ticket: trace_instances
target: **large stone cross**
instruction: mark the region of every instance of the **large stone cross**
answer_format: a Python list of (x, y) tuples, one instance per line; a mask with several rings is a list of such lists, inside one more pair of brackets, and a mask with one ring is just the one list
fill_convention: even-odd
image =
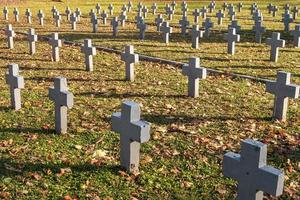
[(283, 190), (284, 176), (283, 172), (272, 167), (267, 165), (267, 145), (260, 142), (249, 139), (247, 139), (241, 142), (241, 154), (238, 154), (231, 152), (226, 153), (224, 156), (222, 168), (224, 176), (234, 179), (238, 182), (238, 186), (237, 199), (242, 200), (263, 200), (263, 192), (276, 196), (282, 195)]
[(163, 22), (164, 22), (163, 15), (162, 14), (158, 14), (157, 18), (155, 20), (156, 25), (157, 29), (157, 31), (160, 31), (160, 28)]
[(289, 12), (290, 11), (286, 11), (284, 15), (283, 13), (283, 18), (282, 20), (284, 24), (284, 31), (289, 32), (290, 30), (290, 23), (292, 23), (294, 21)]
[(104, 9), (101, 15), (102, 19), (102, 22), (105, 26), (107, 23), (108, 14), (107, 13)]
[(267, 38), (266, 43), (271, 46), (270, 60), (274, 62), (277, 62), (279, 53), (279, 47), (283, 48), (284, 46), (285, 48), (285, 40), (280, 39), (280, 33), (274, 32), (272, 34), (272, 38)]
[(273, 114), (274, 118), (282, 121), (286, 121), (288, 108), (288, 98), (299, 98), (299, 94), (300, 86), (298, 85), (294, 85), (290, 83), (291, 74), (282, 71), (278, 71), (277, 74), (277, 81), (270, 81), (266, 82), (266, 91), (270, 93), (275, 95)]
[(164, 42), (167, 44), (169, 43), (169, 36), (171, 32), (172, 34), (172, 27), (170, 27), (169, 22), (163, 22), (160, 29), (163, 33)]
[(27, 38), (28, 37), (30, 56), (31, 55), (32, 55), (36, 53), (36, 47), (35, 42), (37, 42), (38, 38), (38, 37), (35, 33), (35, 29), (31, 28), (30, 27), (28, 34)]
[(72, 13), (70, 18), (72, 29), (72, 30), (76, 30), (77, 27), (76, 26), (77, 20), (78, 22), (77, 14), (76, 13)]
[(139, 167), (140, 153), (140, 147), (141, 143), (144, 143), (150, 140), (150, 124), (144, 121), (140, 120), (141, 113), (139, 104), (132, 102), (126, 101), (122, 103), (122, 111), (112, 114), (112, 130), (120, 134), (120, 153), (121, 167), (125, 168), (129, 172), (137, 172)]
[(39, 19), (39, 24), (42, 26), (44, 26), (44, 18), (45, 16), (42, 10), (39, 10), (38, 14), (37, 15)]
[(193, 13), (192, 14), (194, 17), (194, 23), (199, 23), (199, 17), (201, 14), (199, 9), (195, 9)]
[(129, 81), (134, 81), (134, 64), (139, 62), (139, 55), (134, 53), (134, 47), (131, 45), (126, 45), (125, 48), (125, 53), (124, 51), (121, 55), (121, 60), (125, 62), (126, 68), (126, 80)]
[(57, 134), (66, 133), (67, 131), (67, 110), (69, 107), (69, 109), (73, 107), (74, 101), (74, 97), (72, 93), (68, 91), (67, 82), (66, 78), (60, 77), (56, 77), (58, 78), (54, 78), (54, 87), (49, 88), (49, 97), (55, 104), (55, 130)]
[(199, 25), (193, 25), (193, 28), (191, 30), (192, 44), (192, 48), (198, 49), (199, 47), (199, 38), (202, 38), (203, 36), (204, 31), (203, 30), (199, 30)]
[(182, 16), (182, 18), (179, 22), (179, 23), (181, 26), (181, 32), (182, 34), (186, 34), (187, 29), (190, 24), (190, 23), (187, 18), (187, 16)]
[(52, 49), (52, 57), (55, 62), (58, 62), (60, 60), (59, 55), (59, 47), (63, 46), (62, 45), (62, 41), (59, 38), (58, 33), (53, 33), (51, 39), (49, 41), (50, 45), (51, 43)]
[(13, 39), (16, 35), (14, 30), (13, 29), (11, 24), (8, 24), (7, 26), (6, 33), (8, 41), (8, 47), (9, 49), (13, 49), (14, 47), (14, 41)]
[(295, 47), (298, 48), (300, 47), (300, 24), (299, 24), (295, 26), (295, 30), (293, 30), (292, 29), (291, 34), (293, 37), (293, 42)]
[(255, 40), (257, 43), (261, 43), (262, 41), (262, 34), (266, 32), (266, 28), (262, 26), (262, 21), (255, 21), (255, 25), (253, 26), (253, 30), (255, 33)]
[(118, 17), (113, 17), (113, 19), (111, 21), (111, 25), (113, 29), (113, 37), (116, 37), (118, 32), (118, 28), (119, 24)]
[(6, 6), (3, 8), (4, 20), (8, 20), (8, 15), (9, 11), (7, 7)]
[(207, 72), (206, 68), (204, 68), (200, 67), (200, 59), (195, 57), (191, 57), (193, 58), (190, 58), (189, 63), (188, 65), (184, 65), (182, 69), (182, 71), (183, 75), (188, 76), (188, 96), (195, 98), (199, 96), (199, 79), (206, 79), (207, 73)]
[(12, 64), (8, 66), (9, 68), (9, 70), (7, 74), (6, 75), (6, 82), (10, 87), (11, 105), (13, 109), (17, 110), (21, 109), (21, 89), (25, 88), (24, 87), (24, 79), (23, 77), (19, 75), (19, 66), (16, 64)]
[(93, 56), (97, 55), (96, 54), (96, 48), (92, 46), (92, 40), (90, 39), (86, 39), (84, 40), (84, 44), (81, 48), (81, 52), (84, 53), (85, 57), (86, 72), (87, 71), (88, 71), (92, 72), (93, 70)]
[(114, 6), (111, 4), (110, 3), (108, 7), (109, 11), (109, 14), (112, 15), (113, 15)]
[(234, 55), (235, 53), (235, 43), (240, 41), (240, 35), (236, 34), (236, 29), (234, 28), (229, 28), (227, 33), (224, 35), (224, 39), (228, 41), (228, 45), (227, 50), (228, 54)]
[(30, 10), (31, 9), (26, 9), (25, 16), (26, 14), (27, 19), (27, 23), (31, 24), (32, 22), (32, 14)]
[(225, 16), (225, 15), (222, 10), (218, 10), (220, 11), (216, 14), (216, 16), (218, 19), (218, 25), (222, 25), (223, 19)]
[(213, 28), (213, 24), (214, 25), (210, 18), (206, 18), (205, 22), (203, 22), (203, 25), (205, 29), (205, 35), (204, 33), (205, 37), (209, 38), (208, 37), (210, 36), (210, 29)]
[(15, 18), (15, 22), (19, 22), (19, 12), (18, 8), (14, 8), (13, 15), (14, 13)]

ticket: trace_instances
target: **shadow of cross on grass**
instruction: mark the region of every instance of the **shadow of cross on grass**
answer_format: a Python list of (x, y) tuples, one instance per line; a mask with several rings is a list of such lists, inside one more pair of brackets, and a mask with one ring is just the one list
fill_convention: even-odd
[(51, 163), (43, 164), (45, 163), (40, 163), (26, 162), (14, 160), (10, 158), (1, 158), (0, 161), (0, 176), (3, 180), (4, 177), (12, 177), (20, 175), (23, 175), (27, 173), (32, 173), (36, 172), (41, 173), (45, 173), (48, 169), (49, 171), (50, 169), (53, 174), (59, 174), (61, 169), (70, 168), (73, 174), (74, 173), (88, 172), (99, 173), (107, 173), (107, 172), (112, 174), (117, 175), (119, 174), (119, 170), (121, 169), (119, 165), (103, 165), (99, 166), (88, 163), (72, 164), (61, 163), (57, 164)]

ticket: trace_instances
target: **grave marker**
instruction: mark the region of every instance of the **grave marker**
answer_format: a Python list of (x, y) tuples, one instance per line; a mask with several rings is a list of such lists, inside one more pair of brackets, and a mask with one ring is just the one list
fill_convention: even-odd
[(26, 9), (25, 16), (26, 14), (27, 19), (27, 23), (31, 24), (32, 22), (32, 14), (30, 10), (31, 9)]
[(55, 23), (56, 27), (60, 28), (58, 27), (60, 27), (61, 16), (59, 12), (60, 11), (57, 11), (54, 18), (55, 18)]
[(84, 44), (85, 45), (81, 46), (81, 52), (84, 53), (85, 57), (85, 61), (86, 71), (92, 72), (93, 70), (93, 56), (97, 55), (96, 54), (96, 48), (92, 46), (92, 40), (90, 39), (86, 39), (84, 40)]
[(72, 30), (76, 30), (77, 26), (76, 26), (78, 18), (77, 19), (77, 14), (76, 13), (72, 13), (70, 19), (72, 27)]
[(125, 62), (126, 68), (126, 80), (129, 81), (134, 81), (134, 64), (139, 62), (139, 55), (134, 53), (134, 47), (131, 45), (126, 45), (125, 48), (125, 53), (124, 51), (121, 55), (121, 60)]
[(218, 10), (220, 11), (216, 14), (216, 16), (218, 19), (218, 25), (222, 25), (223, 19), (225, 16), (225, 15), (222, 10)]
[(210, 29), (213, 28), (213, 24), (214, 25), (210, 18), (206, 18), (205, 22), (203, 22), (203, 25), (205, 29), (205, 33), (204, 34), (206, 38), (207, 36), (207, 39), (210, 35)]
[(284, 15), (283, 13), (283, 18), (282, 20), (284, 24), (284, 31), (289, 32), (290, 30), (290, 23), (292, 23), (294, 21), (289, 12), (290, 11), (286, 11)]
[(236, 34), (236, 29), (234, 28), (229, 28), (227, 33), (224, 35), (224, 39), (227, 40), (228, 44), (227, 49), (228, 54), (234, 55), (235, 53), (235, 43), (240, 41), (240, 35)]
[(73, 107), (74, 101), (74, 97), (72, 93), (68, 91), (67, 82), (66, 78), (60, 77), (56, 77), (58, 78), (54, 78), (54, 87), (50, 87), (49, 90), (49, 99), (53, 101), (55, 105), (55, 130), (57, 134), (67, 133), (67, 110)]
[(4, 20), (8, 20), (8, 15), (9, 11), (7, 7), (6, 6), (3, 8)]
[(119, 17), (120, 21), (122, 27), (125, 27), (125, 23), (127, 18), (126, 12), (122, 12)]
[(107, 23), (107, 21), (108, 15), (104, 9), (101, 15), (102, 19), (102, 22), (105, 26)]
[(50, 38), (49, 42), (52, 47), (52, 57), (55, 62), (58, 62), (60, 60), (59, 55), (59, 47), (63, 46), (62, 45), (62, 41), (59, 38), (58, 33), (52, 33), (52, 37)]
[(149, 141), (150, 137), (150, 123), (140, 120), (140, 115), (141, 113), (139, 104), (132, 102), (126, 101), (122, 103), (122, 111), (112, 114), (112, 130), (120, 134), (120, 157), (121, 167), (125, 168), (129, 172), (137, 172), (139, 167), (140, 153), (140, 144)]
[(15, 22), (19, 22), (19, 10), (16, 8), (15, 7), (13, 13), (15, 17)]
[(95, 14), (91, 16), (91, 21), (92, 25), (93, 33), (97, 33), (98, 31), (98, 26), (99, 22), (98, 18), (96, 14)]
[(193, 57), (189, 59), (189, 63), (188, 65), (184, 65), (182, 69), (182, 74), (186, 76), (188, 76), (188, 96), (195, 98), (199, 97), (199, 79), (206, 79), (207, 73), (207, 72), (206, 68), (204, 68), (200, 67), (200, 59), (195, 57)]
[(12, 64), (7, 66), (9, 67), (8, 73), (6, 73), (6, 82), (9, 86), (10, 88), (11, 106), (14, 110), (18, 110), (21, 109), (21, 89), (25, 88), (24, 87), (24, 79), (23, 77), (19, 75), (19, 66), (16, 64)]
[(157, 4), (155, 3), (154, 2), (151, 8), (152, 10), (152, 14), (155, 15), (157, 10)]
[(262, 37), (263, 33), (265, 33), (266, 32), (266, 28), (262, 26), (262, 21), (255, 21), (255, 25), (253, 26), (253, 30), (255, 33), (255, 40), (257, 43), (261, 43), (262, 41)]
[(119, 24), (118, 17), (113, 17), (113, 19), (111, 21), (111, 25), (113, 29), (113, 37), (116, 37), (118, 32), (118, 28)]
[(39, 10), (38, 14), (37, 15), (39, 19), (39, 24), (42, 26), (44, 26), (44, 18), (45, 16), (42, 10)]
[(292, 10), (293, 16), (293, 20), (297, 20), (296, 19), (298, 15), (299, 11), (298, 7), (294, 6), (294, 8)]
[(29, 47), (29, 52), (30, 50), (29, 54), (32, 55), (34, 55), (36, 52), (36, 47), (35, 42), (37, 42), (38, 38), (38, 37), (35, 33), (35, 29), (31, 28), (30, 28), (28, 34), (27, 38), (28, 36)]
[(182, 34), (186, 34), (187, 29), (190, 24), (190, 23), (187, 18), (187, 16), (183, 16), (181, 20), (180, 19), (179, 23), (181, 27), (181, 32)]
[(243, 3), (239, 2), (241, 3), (238, 3), (238, 7), (237, 5), (238, 9), (238, 12), (241, 12), (243, 7)]
[(16, 35), (14, 30), (13, 29), (11, 24), (8, 24), (7, 27), (6, 32), (8, 43), (8, 47), (9, 49), (13, 49), (14, 47), (14, 41), (13, 39)]
[(247, 139), (241, 142), (241, 154), (237, 154), (232, 152), (229, 152), (224, 155), (222, 168), (224, 176), (231, 178), (238, 181), (238, 186), (237, 199), (241, 199), (245, 200), (249, 199), (258, 200), (263, 200), (263, 192), (265, 192), (275, 196), (278, 196), (282, 194), (283, 190), (284, 175), (281, 171), (267, 165), (267, 145), (260, 142), (249, 139)]
[(148, 27), (144, 20), (142, 20), (138, 25), (137, 23), (138, 29), (140, 29), (139, 35), (139, 39), (144, 40), (145, 38), (145, 33), (148, 28)]
[(273, 117), (281, 121), (286, 121), (287, 117), (288, 105), (288, 99), (291, 98), (299, 98), (300, 85), (295, 85), (290, 83), (291, 74), (286, 72), (281, 71), (277, 71), (277, 80), (275, 81), (270, 81), (266, 82), (266, 92), (270, 93), (275, 95), (274, 106), (273, 113)]
[(201, 14), (199, 9), (195, 9), (193, 13), (192, 13), (194, 17), (194, 23), (199, 23), (199, 18), (200, 14)]
[(113, 15), (114, 6), (111, 4), (110, 3), (108, 7), (109, 11), (109, 14), (112, 15)]
[(143, 17), (146, 18), (147, 18), (147, 16), (148, 10), (146, 6), (143, 6), (142, 10), (143, 14)]
[(280, 9), (276, 6), (273, 6), (272, 11), (272, 16), (275, 17), (276, 17), (277, 13), (279, 10)]
[(201, 10), (200, 10), (202, 18), (205, 19), (206, 19), (207, 10), (206, 6), (203, 6)]
[(70, 17), (72, 13), (71, 9), (68, 7), (66, 7), (65, 13), (68, 21), (70, 21)]
[(160, 28), (162, 24), (164, 21), (162, 14), (158, 14), (157, 19), (156, 17), (155, 22), (157, 28), (157, 32), (158, 30), (160, 33)]
[(171, 32), (172, 34), (172, 27), (170, 27), (169, 22), (163, 22), (160, 28), (160, 30), (161, 30), (163, 34), (164, 41), (167, 45), (169, 42), (169, 37)]
[(99, 14), (101, 13), (101, 6), (98, 2), (95, 7), (98, 15)]
[(293, 37), (293, 43), (296, 48), (299, 48), (300, 46), (300, 24), (298, 24), (295, 26), (295, 30), (293, 30), (292, 29), (291, 34)]
[(75, 11), (78, 23), (81, 19), (81, 17), (82, 13), (80, 9), (78, 8), (76, 8), (76, 11)]
[(204, 31), (203, 31), (199, 29), (199, 25), (193, 25), (193, 27), (191, 31), (192, 43), (192, 48), (198, 49), (199, 47), (199, 38), (202, 38), (203, 36)]
[(132, 6), (132, 2), (130, 0), (129, 3), (127, 5), (127, 11), (130, 12), (131, 12)]
[(229, 26), (228, 24), (228, 29), (233, 28), (235, 28), (236, 33), (239, 33), (241, 30), (241, 26), (239, 25), (237, 20), (233, 20)]
[(267, 38), (266, 43), (271, 46), (271, 49), (270, 60), (274, 62), (277, 62), (278, 58), (279, 51), (279, 47), (283, 48), (284, 46), (285, 48), (285, 40), (281, 40), (280, 37), (280, 33), (274, 32), (272, 34), (272, 38)]

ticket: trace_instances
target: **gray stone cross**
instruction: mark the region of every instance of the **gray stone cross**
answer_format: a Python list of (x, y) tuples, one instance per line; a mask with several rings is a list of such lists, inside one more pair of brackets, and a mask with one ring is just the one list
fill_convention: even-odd
[(289, 11), (290, 7), (290, 5), (289, 4), (285, 4), (285, 6), (283, 7), (285, 11)]
[(8, 20), (8, 15), (9, 11), (7, 7), (6, 6), (3, 8), (4, 20)]
[(279, 10), (280, 9), (276, 6), (273, 6), (272, 11), (272, 16), (275, 17), (276, 17), (277, 13)]
[(211, 2), (208, 7), (209, 9), (209, 13), (212, 13), (213, 12), (215, 8), (215, 4), (212, 2)]
[(42, 10), (39, 10), (38, 14), (37, 15), (39, 19), (39, 24), (42, 26), (44, 26), (44, 18), (45, 16)]
[(121, 167), (125, 168), (129, 172), (138, 172), (139, 168), (140, 154), (140, 147), (141, 143), (144, 143), (150, 140), (150, 124), (147, 122), (141, 120), (140, 117), (141, 113), (139, 104), (132, 102), (126, 101), (122, 103), (122, 111), (112, 114), (112, 130), (120, 134), (120, 159)]
[(31, 9), (26, 9), (25, 16), (26, 14), (27, 19), (27, 23), (31, 24), (32, 22), (32, 14), (30, 10)]
[(96, 48), (92, 46), (92, 40), (90, 39), (86, 39), (84, 40), (84, 44), (81, 48), (81, 52), (84, 53), (85, 57), (85, 61), (86, 71), (92, 72), (94, 70), (93, 67), (93, 56), (97, 55), (96, 54)]
[(138, 14), (135, 18), (137, 27), (138, 29), (138, 25), (144, 21), (144, 19), (142, 15), (143, 14), (139, 12), (136, 14)]
[(10, 64), (12, 65), (8, 65), (9, 69), (7, 74), (6, 75), (6, 82), (10, 87), (11, 105), (11, 106), (14, 110), (18, 110), (21, 109), (21, 89), (25, 88), (24, 87), (24, 79), (23, 77), (19, 75), (19, 66), (16, 64)]
[(101, 7), (99, 3), (97, 3), (95, 7), (98, 15), (99, 13), (100, 15), (101, 9)]
[(59, 62), (60, 58), (59, 57), (59, 47), (63, 46), (62, 45), (62, 41), (59, 38), (58, 33), (52, 33), (52, 36), (50, 40), (49, 41), (49, 42), (52, 47), (52, 57), (55, 62)]
[(193, 25), (193, 28), (191, 30), (192, 44), (192, 48), (198, 49), (199, 47), (199, 38), (202, 38), (203, 36), (204, 31), (203, 30), (199, 30), (199, 25)]
[(238, 183), (237, 199), (242, 200), (263, 200), (263, 192), (265, 192), (275, 196), (281, 195), (283, 191), (284, 179), (284, 174), (283, 172), (272, 167), (267, 165), (267, 145), (260, 142), (249, 139), (247, 139), (241, 142), (241, 154), (237, 154), (232, 152), (229, 152), (224, 155), (222, 169), (224, 176), (231, 178), (237, 181)]
[(67, 110), (73, 107), (74, 101), (74, 97), (72, 93), (68, 91), (67, 82), (66, 78), (60, 77), (56, 77), (58, 78), (54, 78), (54, 87), (49, 88), (49, 99), (53, 101), (55, 104), (55, 130), (57, 134), (66, 133), (67, 131)]
[(207, 39), (210, 35), (210, 29), (213, 28), (214, 25), (210, 18), (206, 18), (205, 22), (203, 22), (203, 24), (201, 25), (203, 25), (205, 29), (205, 33), (204, 34), (206, 38), (207, 36)]
[(97, 33), (98, 31), (98, 27), (99, 21), (97, 15), (98, 14), (95, 14), (91, 16), (91, 20), (93, 33)]
[(262, 41), (262, 37), (263, 33), (265, 33), (266, 32), (266, 28), (262, 26), (262, 21), (255, 21), (255, 25), (253, 26), (253, 30), (255, 33), (255, 40), (257, 43), (261, 43)]
[(171, 4), (172, 9), (175, 10), (177, 4), (176, 1), (173, 1)]
[(185, 6), (182, 6), (181, 11), (182, 9), (182, 15), (186, 16), (188, 11), (187, 4), (183, 5)]
[(258, 8), (256, 3), (253, 3), (250, 8), (251, 14), (252, 15)]
[(152, 10), (152, 14), (155, 15), (157, 10), (157, 4), (155, 3), (154, 2), (151, 8)]
[(271, 49), (270, 60), (274, 62), (277, 62), (278, 58), (279, 51), (279, 47), (283, 48), (284, 46), (285, 48), (285, 40), (281, 40), (280, 37), (280, 33), (274, 32), (272, 34), (272, 38), (267, 38), (266, 43), (271, 46)]
[(143, 14), (143, 17), (146, 18), (147, 16), (148, 10), (146, 6), (143, 6), (142, 10)]
[(182, 18), (183, 19), (179, 20), (179, 23), (181, 28), (181, 32), (182, 34), (186, 34), (187, 30), (188, 26), (189, 28), (190, 23), (187, 18), (187, 16), (182, 16)]
[(223, 19), (225, 16), (225, 15), (222, 10), (218, 10), (220, 11), (216, 14), (216, 16), (218, 19), (218, 25), (222, 25)]
[(298, 7), (294, 6), (294, 8), (292, 10), (293, 16), (293, 20), (297, 20), (296, 19), (298, 15), (299, 11)]
[(243, 7), (243, 3), (239, 2), (237, 6), (238, 10), (238, 12), (241, 12)]
[(163, 22), (164, 22), (163, 15), (162, 14), (158, 14), (157, 19), (156, 17), (155, 22), (157, 29), (157, 31), (160, 31), (160, 28)]
[(116, 37), (118, 33), (118, 28), (119, 24), (118, 17), (113, 17), (113, 19), (111, 21), (111, 25), (113, 29), (113, 37)]
[(15, 7), (13, 13), (15, 17), (15, 22), (19, 22), (19, 10), (16, 8)]
[(76, 30), (77, 27), (76, 26), (78, 20), (77, 15), (76, 13), (72, 13), (70, 19), (71, 24), (72, 28), (72, 30)]
[(71, 9), (68, 7), (67, 6), (65, 12), (67, 19), (67, 21), (70, 21), (70, 17), (72, 13)]
[(206, 6), (203, 6), (201, 10), (200, 10), (202, 18), (205, 19), (206, 19), (207, 10)]
[(14, 41), (13, 39), (16, 35), (14, 30), (13, 29), (11, 24), (8, 24), (7, 27), (6, 32), (8, 43), (8, 47), (9, 49), (13, 49), (14, 47)]
[(169, 22), (163, 22), (160, 28), (160, 29), (163, 33), (164, 42), (167, 44), (169, 43), (169, 38), (171, 32), (172, 34), (172, 30), (173, 30), (171, 26), (170, 28)]
[(126, 68), (126, 80), (129, 81), (134, 81), (134, 64), (139, 62), (139, 55), (134, 53), (134, 47), (131, 45), (126, 45), (125, 48), (125, 53), (124, 51), (121, 55), (121, 60), (125, 62)]
[(129, 1), (127, 5), (127, 11), (130, 12), (131, 12), (131, 10), (133, 5), (131, 1)]
[(253, 15), (252, 19), (256, 22), (257, 21), (263, 21), (263, 14), (259, 11), (261, 10), (258, 10), (254, 12)]
[(169, 7), (167, 11), (168, 16), (168, 20), (172, 20), (173, 18), (173, 16), (175, 12), (172, 8), (173, 7)]
[(236, 34), (236, 29), (234, 28), (229, 28), (227, 33), (224, 35), (224, 39), (227, 40), (228, 44), (228, 46), (227, 50), (228, 54), (234, 55), (235, 53), (235, 43), (240, 41), (240, 35)]
[(292, 74), (285, 72), (281, 71), (277, 71), (277, 81), (270, 81), (266, 82), (266, 91), (270, 93), (275, 95), (274, 106), (273, 113), (273, 117), (281, 121), (286, 121), (287, 117), (288, 105), (288, 99), (291, 98), (299, 98), (300, 85), (295, 85), (290, 83), (291, 75)]
[(120, 21), (122, 27), (125, 27), (125, 23), (127, 18), (126, 11), (124, 12), (122, 12), (119, 17)]
[(289, 32), (290, 30), (290, 23), (292, 23), (294, 21), (289, 12), (290, 11), (286, 11), (285, 14), (281, 15), (283, 16), (282, 22), (283, 20), (284, 26), (284, 31)]
[(61, 22), (61, 16), (58, 10), (55, 14), (54, 19), (55, 19), (55, 23), (56, 27), (58, 27), (59, 29)]
[(105, 26), (107, 23), (108, 14), (107, 13), (104, 9), (101, 15), (102, 19), (102, 22)]
[(80, 9), (78, 8), (76, 8), (76, 11), (75, 11), (78, 23), (81, 19), (81, 17), (82, 13)]
[(27, 38), (28, 36), (28, 38), (30, 55), (34, 55), (36, 52), (36, 47), (35, 42), (37, 42), (38, 38), (38, 37), (35, 33), (35, 29), (31, 28), (30, 27), (28, 34)]
[(55, 6), (53, 6), (51, 10), (53, 18), (55, 18), (55, 17), (57, 10)]
[(96, 15), (96, 14), (94, 9), (91, 9), (89, 13), (90, 18), (91, 17), (95, 15)]
[(144, 20), (142, 21), (138, 24), (137, 23), (138, 29), (140, 29), (139, 35), (139, 39), (144, 40), (145, 39), (145, 35), (146, 31), (148, 28), (148, 27)]
[(227, 7), (228, 9), (228, 5), (225, 1), (222, 6), (224, 12), (225, 10), (226, 12)]
[(228, 24), (228, 29), (231, 28), (235, 28), (236, 32), (236, 33), (240, 33), (241, 29), (241, 26), (239, 25), (237, 20), (233, 20), (229, 26)]
[(270, 14), (272, 13), (273, 6), (270, 2), (267, 7), (269, 15)]
[(113, 15), (114, 6), (111, 4), (110, 3), (108, 7), (109, 11), (109, 14), (112, 15)]
[(194, 17), (194, 23), (199, 23), (199, 17), (201, 14), (199, 9), (195, 9), (193, 13), (192, 13)]
[(199, 79), (206, 79), (207, 73), (207, 72), (206, 68), (204, 68), (200, 67), (200, 59), (195, 57), (193, 57), (189, 59), (189, 63), (188, 65), (184, 65), (182, 69), (182, 74), (186, 76), (188, 76), (188, 96), (195, 98), (199, 96)]
[(293, 37), (293, 43), (296, 48), (299, 48), (300, 46), (300, 24), (298, 24), (295, 26), (295, 30), (293, 30), (292, 29), (291, 34)]
[(123, 11), (121, 12), (127, 12), (127, 6), (125, 4), (123, 5), (121, 10)]
[(141, 10), (143, 6), (142, 3), (143, 2), (139, 2), (137, 7), (139, 11), (140, 10)]

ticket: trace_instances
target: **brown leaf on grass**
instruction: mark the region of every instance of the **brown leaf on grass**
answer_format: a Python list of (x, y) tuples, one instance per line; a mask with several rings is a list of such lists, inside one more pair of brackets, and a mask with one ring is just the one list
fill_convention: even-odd
[(30, 176), (37, 180), (41, 180), (43, 178), (36, 172), (32, 173), (30, 173)]
[(61, 168), (59, 173), (56, 174), (56, 176), (60, 177), (67, 173), (71, 173), (72, 172), (71, 168)]
[(0, 192), (0, 198), (3, 199), (9, 199), (10, 195), (10, 193), (8, 192)]
[(12, 145), (13, 143), (13, 139), (8, 139), (10, 140), (5, 140), (0, 142), (0, 147), (8, 147)]

